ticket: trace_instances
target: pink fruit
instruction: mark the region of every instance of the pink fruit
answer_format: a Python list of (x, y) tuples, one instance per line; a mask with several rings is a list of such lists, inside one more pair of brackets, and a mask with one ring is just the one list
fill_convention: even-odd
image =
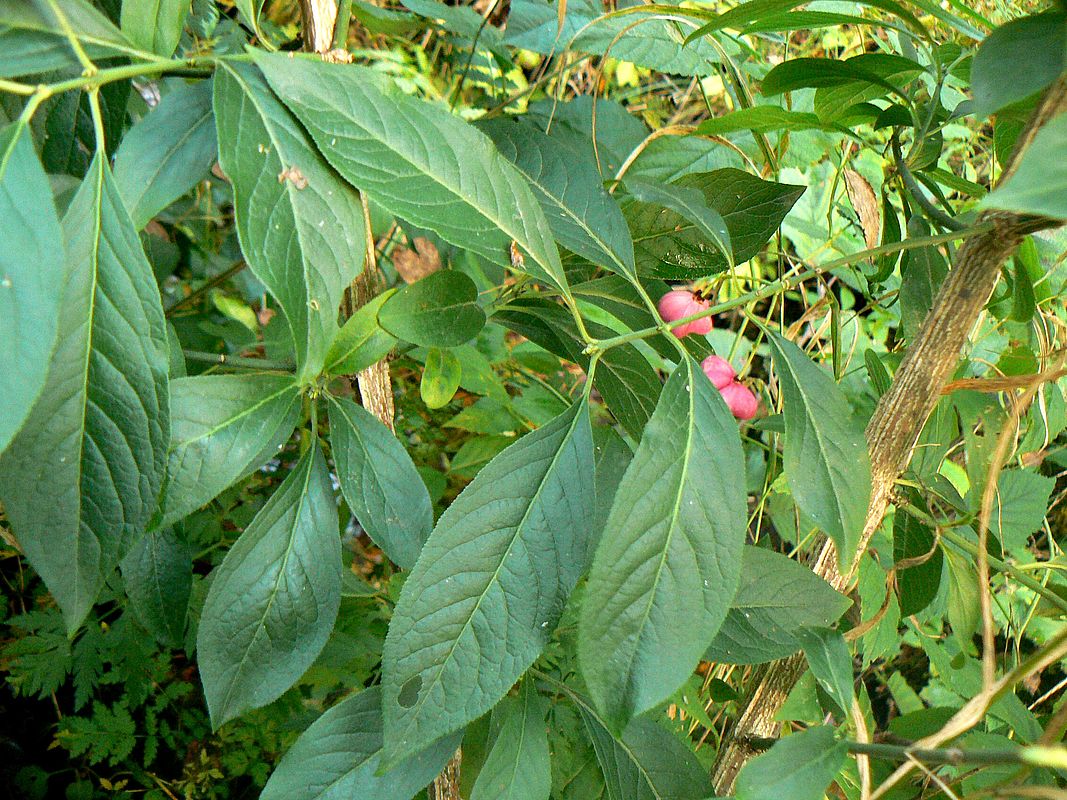
[(722, 389), (734, 382), (737, 373), (728, 361), (715, 355), (711, 355), (702, 361), (702, 368), (704, 372), (717, 389)]
[(758, 400), (751, 390), (739, 383), (733, 382), (720, 389), (723, 398), (733, 415), (740, 420), (749, 420), (755, 416), (758, 408)]
[[(659, 300), (658, 309), (663, 320), (669, 323), (705, 310), (710, 306), (709, 302), (687, 290), (676, 289), (667, 293)], [(704, 335), (710, 332), (713, 326), (711, 317), (700, 319), (671, 328), (675, 337), (682, 338), (691, 333)]]

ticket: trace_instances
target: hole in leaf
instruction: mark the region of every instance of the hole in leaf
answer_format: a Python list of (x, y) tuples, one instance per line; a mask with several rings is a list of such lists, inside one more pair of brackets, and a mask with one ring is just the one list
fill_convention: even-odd
[(398, 697), (398, 702), (401, 707), (406, 708), (411, 708), (417, 702), (418, 696), (422, 686), (422, 677), (417, 675), (405, 682), (400, 691)]

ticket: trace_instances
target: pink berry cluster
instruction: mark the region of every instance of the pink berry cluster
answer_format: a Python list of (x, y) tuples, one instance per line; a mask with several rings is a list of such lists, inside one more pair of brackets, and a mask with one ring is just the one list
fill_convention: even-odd
[[(705, 310), (709, 308), (709, 302), (692, 291), (681, 289), (674, 289), (663, 295), (658, 302), (658, 310), (663, 320), (669, 323)], [(681, 338), (691, 333), (705, 335), (710, 332), (713, 326), (712, 320), (710, 316), (672, 327), (672, 332), (676, 337)]]
[(704, 359), (701, 365), (704, 372), (719, 391), (731, 412), (738, 420), (749, 420), (755, 416), (758, 408), (758, 400), (751, 390), (737, 381), (736, 377), (737, 373), (729, 362), (719, 356), (711, 355)]

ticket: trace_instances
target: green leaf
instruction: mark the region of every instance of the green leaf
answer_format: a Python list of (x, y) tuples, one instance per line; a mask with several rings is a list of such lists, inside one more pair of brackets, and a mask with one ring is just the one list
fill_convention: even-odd
[(383, 654), (383, 673), (386, 762), (393, 763), (439, 736), (458, 729), (494, 706), (546, 646), (569, 594), (587, 562), (594, 497), (592, 441), (587, 407), (584, 399), (550, 423), (518, 440), (486, 465), (442, 515), (403, 588), (392, 619)]
[(331, 445), (341, 490), (350, 508), (366, 532), (394, 563), (405, 569), (412, 568), (433, 526), (433, 512), (428, 492), (407, 452), (390, 430), (368, 411), (346, 398), (332, 398), (329, 412)]
[[(720, 61), (721, 57), (712, 44), (705, 42), (683, 43), (683, 33), (689, 28), (673, 21), (636, 15), (620, 16), (605, 15), (603, 6), (590, 0), (568, 0), (563, 28), (559, 30), (558, 11), (555, 3), (544, 0), (515, 0), (508, 21), (504, 43), (543, 54), (559, 53), (569, 48), (574, 51), (605, 55), (610, 45), (611, 57), (670, 74), (697, 76), (708, 74), (709, 64)], [(618, 3), (618, 9), (639, 5), (631, 0)], [(627, 28), (638, 21), (643, 21), (627, 35)], [(648, 14), (654, 14), (657, 10), (649, 9)]]
[(121, 14), (121, 29), (128, 39), (141, 49), (165, 58), (172, 57), (180, 39), (184, 21), (190, 10), (190, 0), (123, 0)]
[(323, 161), (298, 123), (272, 93), (255, 67), (235, 62), (221, 62), (214, 78), (214, 104), (222, 168), (233, 183), (237, 230), (243, 252), (252, 270), (281, 304), (293, 335), (302, 380), (317, 374), (322, 367), (326, 352), (337, 330), (338, 309), (343, 292), (361, 268), (365, 257), (365, 226), (359, 197)]
[[(933, 533), (920, 521), (902, 509), (898, 509), (895, 514), (893, 527), (894, 561), (897, 565), (896, 577), (901, 616), (908, 617), (921, 611), (933, 601), (939, 591), (943, 568), (943, 556), (941, 547), (936, 547)], [(925, 557), (925, 562), (902, 568), (898, 563), (908, 559), (919, 559)]]
[(596, 486), (596, 502), (593, 529), (595, 537), (597, 543), (604, 530), (617, 490), (634, 455), (630, 447), (614, 428), (598, 425), (593, 428), (595, 478)]
[(478, 304), (478, 288), (465, 273), (448, 269), (434, 272), (413, 284), (404, 287), (387, 299), (379, 310), (378, 321), (383, 329), (400, 339), (422, 346), (449, 347), (463, 344), (476, 336), (485, 325), (485, 313)]
[(525, 271), (567, 292), (567, 282), (547, 221), (521, 175), (499, 153), (486, 136), (444, 109), (405, 95), (378, 72), (367, 67), (331, 64), (256, 51), (255, 59), (276, 92), (305, 125), (323, 154), (345, 179), (366, 192), (391, 213), (416, 226), (432, 230), (448, 241), (504, 266), (511, 265), (510, 245), (515, 241), (525, 257)]
[[(47, 2), (27, 2), (23, 0), (0, 0), (0, 25), (14, 29), (16, 38), (28, 37), (33, 44), (33, 52), (47, 54), (49, 58), (47, 62), (25, 64), (34, 72), (66, 65), (77, 65), (61, 25)], [(139, 51), (107, 17), (87, 0), (62, 0), (62, 10), (77, 38), (92, 59), (121, 54), (145, 57), (145, 53)], [(67, 52), (63, 61), (58, 60), (60, 48)], [(24, 59), (27, 51), (23, 51), (19, 56)], [(9, 72), (13, 75), (25, 74), (20, 72)]]
[(1058, 219), (1067, 219), (1067, 159), (1063, 159), (1063, 142), (1067, 140), (1067, 115), (1061, 114), (1049, 121), (1040, 129), (1032, 142), (1025, 151), (1017, 169), (1004, 183), (997, 186), (980, 204), (980, 208), (996, 208), (1026, 214), (1044, 215)]
[[(818, 12), (800, 12), (796, 15), (787, 15), (781, 13), (805, 4), (808, 0), (750, 0), (716, 16), (711, 22), (688, 34), (687, 41), (704, 36), (708, 33), (729, 28), (746, 32), (759, 28), (761, 23), (777, 23), (780, 16), (798, 16), (802, 13), (814, 14)], [(871, 7), (881, 9), (900, 18), (914, 31), (925, 38), (927, 34), (925, 27), (911, 14), (893, 0), (860, 0), (854, 5)], [(882, 24), (881, 21), (868, 20), (877, 24)]]
[(183, 85), (166, 95), (159, 104), (125, 135), (115, 158), (115, 179), (136, 227), (140, 230), (157, 214), (191, 189), (208, 174), (217, 157), (217, 141), (212, 103), (212, 81), (203, 81), (198, 83)]
[(432, 744), (383, 774), (378, 774), (382, 743), (381, 688), (376, 686), (349, 697), (330, 709), (305, 730), (281, 760), (260, 796), (260, 800), (407, 800), (433, 780), (459, 746), (459, 736), (446, 737)]
[(680, 740), (649, 717), (636, 718), (629, 723), (621, 737), (612, 736), (605, 721), (585, 699), (571, 693), (569, 697), (576, 702), (595, 750), (611, 800), (702, 800), (712, 792), (707, 772), (695, 756)]
[(717, 390), (692, 359), (686, 358), (669, 377), (632, 461), (621, 482), (605, 528), (611, 534), (602, 538), (594, 557), (580, 614), (578, 655), (582, 673), (598, 709), (614, 730), (622, 730), (630, 719), (665, 701), (684, 683), (725, 618), (738, 584), (746, 526), (745, 471), (737, 425)]
[(45, 383), (51, 354), (56, 340), (57, 319), (64, 272), (62, 235), (48, 179), (34, 150), (28, 128), (13, 122), (0, 132), (0, 218), (5, 220), (0, 237), (0, 339), (4, 344), (0, 351), (0, 453), (4, 450), (25, 421)]
[(378, 314), (383, 304), (397, 291), (390, 289), (373, 298), (348, 318), (332, 342), (325, 359), (325, 371), (330, 374), (355, 374), (384, 358), (395, 347), (396, 339), (379, 325)]
[[(43, 117), (44, 135), (41, 148), (41, 160), (47, 172), (55, 174), (68, 174), (79, 178), (84, 177), (97, 146), (95, 129), (88, 94), (84, 92), (73, 91), (59, 94), (46, 101), (38, 112), (38, 121)], [(124, 128), (131, 83), (127, 80), (106, 83), (101, 87), (99, 96), (106, 147), (110, 153), (117, 146)], [(70, 73), (77, 74), (78, 70), (74, 69)]]
[[(765, 181), (736, 169), (728, 168), (711, 172), (686, 175), (671, 185), (696, 189), (703, 194), (706, 205), (720, 214), (725, 221), (732, 247), (734, 262), (740, 264), (758, 254), (780, 225), (783, 219), (806, 188)], [(670, 280), (686, 280), (726, 270), (728, 263), (718, 249), (706, 245), (705, 236), (690, 222), (674, 211), (642, 203), (631, 203), (624, 211), (634, 234), (635, 250), (639, 272), (643, 275)]]
[(165, 468), (168, 431), (168, 341), (159, 294), (138, 237), (115, 186), (104, 155), (97, 154), (62, 223), (68, 268), (59, 310), (57, 343), (46, 384), (34, 409), (0, 461), (0, 492), (7, 516), (25, 554), (60, 604), (70, 632), (80, 625), (118, 561), (140, 539), (155, 508)]
[(761, 92), (765, 97), (805, 88), (819, 88), (859, 82), (876, 85), (889, 92), (900, 94), (902, 85), (923, 71), (922, 66), (909, 58), (885, 53), (866, 53), (840, 61), (828, 58), (801, 58), (789, 60), (775, 67), (765, 76), (761, 85)]
[(552, 139), (533, 125), (524, 121), (512, 122), (502, 118), (479, 123), (479, 128), (491, 138), (500, 152), (513, 163), (528, 180), (556, 238), (563, 246), (593, 263), (625, 276), (635, 277), (633, 243), (621, 210), (604, 188), (595, 162), (565, 144)]
[(801, 627), (826, 627), (836, 622), (852, 603), (802, 564), (779, 553), (761, 547), (745, 546), (743, 552), (739, 586), (725, 620), (702, 659), (709, 661), (734, 664), (755, 664), (781, 659), (793, 654), (802, 646), (795, 633)]
[(952, 632), (962, 650), (969, 651), (973, 649), (972, 639), (981, 621), (980, 603), (975, 579), (976, 567), (971, 558), (946, 547), (944, 553), (949, 581), (946, 600), (947, 614)]
[(193, 568), (191, 547), (170, 527), (148, 533), (121, 562), (122, 575), (133, 612), (142, 625), (162, 643), (175, 648), (183, 644), (188, 603), (192, 585)]
[(795, 631), (800, 642), (812, 673), (818, 683), (836, 705), (843, 719), (851, 712), (854, 694), (853, 684), (852, 658), (843, 636), (837, 631), (826, 628), (801, 627)]
[(260, 374), (210, 375), (172, 380), (171, 434), (166, 492), (162, 503), (162, 524), (171, 524), (208, 502), (250, 470), (257, 468), (274, 454), (291, 434), (300, 412), (299, 391), (291, 376)]
[(126, 700), (121, 700), (111, 707), (99, 701), (94, 702), (92, 717), (69, 716), (64, 720), (62, 730), (57, 734), (57, 738), (73, 757), (83, 756), (91, 766), (105, 761), (113, 767), (123, 762), (133, 750), (137, 742), (137, 727), (126, 706)]
[(1010, 21), (996, 29), (985, 38), (974, 57), (970, 72), (975, 116), (984, 118), (1047, 87), (1067, 68), (1067, 15), (1062, 11), (1049, 11), (1044, 13)]
[(816, 365), (794, 344), (772, 332), (769, 340), (783, 395), (785, 431), (783, 465), (794, 498), (801, 511), (809, 516), (836, 544), (839, 562), (845, 567), (852, 562), (865, 520), (871, 488), (870, 464), (862, 427), (840, 389), (826, 371)]
[(342, 571), (337, 513), (327, 465), (317, 444), (313, 444), (240, 536), (215, 571), (199, 623), (196, 652), (213, 730), (250, 709), (262, 707), (283, 694), (311, 665), (327, 641), (339, 609)]
[[(1030, 535), (1041, 528), (1049, 505), (1049, 501), (1056, 482), (1054, 478), (1041, 475), (1034, 471), (1025, 469), (1011, 469), (1002, 471), (999, 476), (989, 525), (991, 533), (999, 538), (1005, 549), (1022, 553), (1026, 548)], [(980, 499), (980, 492), (975, 492), (973, 502), (976, 506)]]
[[(908, 338), (914, 340), (933, 304), (934, 299), (948, 273), (948, 264), (936, 247), (929, 246), (915, 249), (904, 254), (900, 264), (901, 280), (899, 292), (902, 333)], [(913, 217), (908, 224), (908, 236), (919, 237), (929, 235), (929, 228), (921, 218)]]
[(748, 762), (739, 773), (735, 785), (735, 800), (822, 800), (828, 786), (847, 761), (847, 743), (836, 739), (832, 727), (818, 726), (782, 738), (767, 752)]
[(723, 135), (740, 131), (751, 131), (755, 133), (767, 133), (780, 130), (797, 131), (826, 129), (828, 126), (815, 114), (808, 112), (791, 111), (777, 106), (755, 106), (747, 108), (743, 108), (702, 122), (693, 133), (704, 136)]
[(628, 191), (641, 203), (660, 206), (673, 211), (696, 226), (697, 232), (704, 234), (725, 258), (728, 266), (733, 267), (733, 257), (731, 248), (729, 231), (723, 218), (718, 212), (708, 206), (703, 193), (698, 189), (675, 185), (659, 185), (629, 178), (625, 184)]
[(505, 698), (494, 712), (494, 722), (498, 712), (502, 718), (502, 726), (480, 771), (470, 796), (470, 800), (548, 800), (552, 786), (549, 749), (546, 721), (546, 704), (534, 688), (531, 681), (526, 680), (518, 698)]
[(462, 366), (454, 353), (449, 349), (430, 348), (427, 354), (420, 386), (420, 395), (424, 403), (431, 409), (442, 408), (450, 402), (459, 387), (462, 377)]

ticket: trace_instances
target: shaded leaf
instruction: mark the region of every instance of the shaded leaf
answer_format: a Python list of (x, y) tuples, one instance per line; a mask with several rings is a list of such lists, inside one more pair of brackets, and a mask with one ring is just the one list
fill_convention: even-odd
[(733, 260), (729, 232), (721, 215), (707, 205), (703, 193), (697, 189), (674, 185), (659, 185), (637, 180), (629, 179), (625, 184), (628, 190), (638, 201), (646, 204), (657, 205), (673, 211), (695, 226), (698, 232), (705, 235), (726, 260), (728, 266), (733, 266)]
[(463, 344), (476, 336), (485, 324), (485, 313), (478, 304), (478, 289), (469, 276), (456, 270), (440, 270), (409, 286), (403, 287), (382, 304), (378, 313), (378, 321), (383, 329), (400, 339), (422, 346), (449, 347)]
[(1054, 81), (1067, 67), (1067, 15), (1061, 9), (1010, 21), (994, 30), (983, 40), (974, 57), (970, 74), (975, 114), (980, 118), (988, 116), (1043, 89)]
[(546, 704), (528, 679), (523, 685), (518, 698), (505, 698), (494, 712), (494, 722), (498, 712), (502, 717), (501, 728), (479, 773), (470, 795), (470, 800), (548, 800), (551, 789), (550, 757), (546, 722)]
[(835, 738), (833, 728), (818, 726), (782, 738), (767, 752), (748, 762), (739, 773), (735, 785), (736, 800), (780, 800), (787, 797), (791, 800), (822, 800), (825, 791), (847, 760), (847, 744)]
[(161, 642), (172, 647), (180, 647), (184, 640), (186, 617), (193, 576), (192, 549), (171, 527), (147, 533), (121, 562), (122, 574), (130, 605), (141, 624)]
[(854, 695), (853, 686), (852, 658), (843, 636), (837, 631), (827, 628), (801, 627), (796, 632), (813, 675), (818, 683), (835, 703), (843, 719), (851, 712)]
[(420, 383), (420, 395), (424, 403), (431, 409), (441, 408), (449, 403), (459, 387), (462, 377), (462, 366), (455, 354), (448, 349), (431, 348), (427, 354), (422, 377)]
[(1043, 215), (1060, 219), (1067, 219), (1067, 159), (1063, 159), (1063, 144), (1067, 139), (1067, 115), (1060, 114), (1045, 124), (1025, 151), (1016, 171), (1002, 184), (998, 185), (980, 204), (983, 208), (997, 208), (1027, 214)]

